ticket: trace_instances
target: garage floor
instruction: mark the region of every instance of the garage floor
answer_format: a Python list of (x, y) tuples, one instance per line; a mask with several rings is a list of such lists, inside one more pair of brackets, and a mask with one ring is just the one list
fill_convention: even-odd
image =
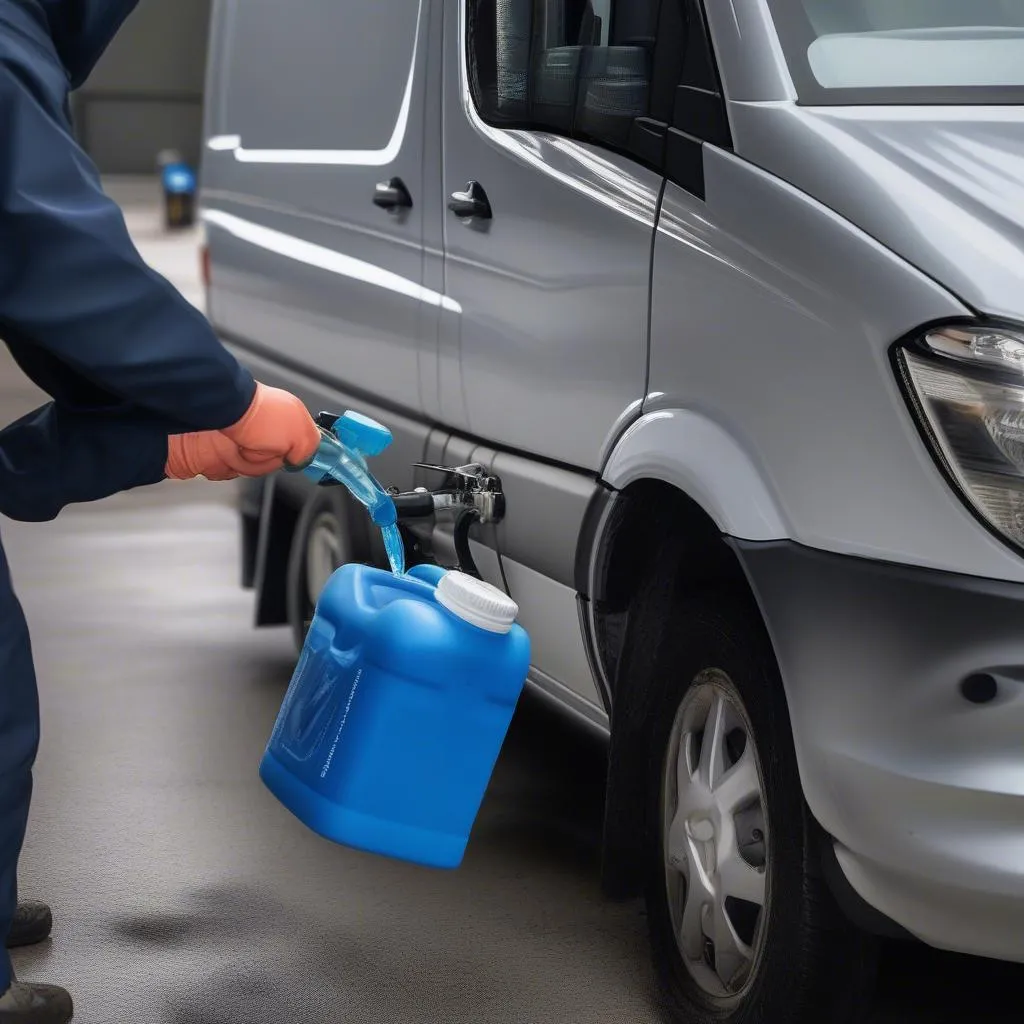
[[(165, 484), (88, 507), (70, 509), (51, 525), (2, 524), (5, 544), (33, 632), (45, 716), (34, 809), (22, 870), (23, 893), (51, 900), (58, 920), (53, 942), (15, 957), (22, 977), (63, 983), (73, 990), (82, 1024), (429, 1024), (653, 1023), (659, 1020), (647, 958), (642, 908), (603, 901), (597, 884), (602, 762), (601, 745), (531, 700), (522, 707), (496, 774), (464, 868), (450, 875), (417, 869), (337, 848), (306, 831), (263, 790), (255, 771), (295, 657), (286, 631), (251, 629), (251, 597), (237, 586), (237, 535), (231, 485)], [(1024, 970), (896, 947), (888, 953), (875, 1024), (1020, 1020), (985, 1012), (985, 1004), (1024, 985)], [(198, 300), (193, 239), (162, 240), (145, 190), (119, 189), (146, 257)], [(0, 417), (5, 422), (39, 402), (6, 358), (0, 365)]]

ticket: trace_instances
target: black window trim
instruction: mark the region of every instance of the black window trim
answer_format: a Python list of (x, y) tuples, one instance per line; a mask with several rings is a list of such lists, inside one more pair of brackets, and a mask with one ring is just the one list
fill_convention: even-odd
[[(502, 130), (554, 135), (617, 154), (666, 177), (703, 199), (702, 147), (705, 143), (732, 150), (732, 140), (723, 85), (705, 9), (706, 0), (662, 0), (666, 3), (679, 2), (691, 30), (699, 33), (706, 66), (699, 71), (710, 75), (714, 90), (681, 79), (676, 88), (677, 104), (679, 95), (684, 92), (706, 98), (704, 114), (711, 122), (701, 125), (699, 112), (683, 120), (674, 111), (672, 122), (665, 122), (646, 117), (637, 118), (635, 124), (643, 122), (650, 136), (662, 135), (658, 155), (654, 157), (637, 151), (634, 147), (616, 145), (603, 138), (580, 132), (571, 133), (526, 119), (495, 118), (481, 100), (473, 50), (473, 11), (467, 11), (463, 44), (471, 100), (477, 116), (488, 126)], [(469, 7), (474, 0), (462, 0)], [(686, 34), (688, 46), (693, 36)]]

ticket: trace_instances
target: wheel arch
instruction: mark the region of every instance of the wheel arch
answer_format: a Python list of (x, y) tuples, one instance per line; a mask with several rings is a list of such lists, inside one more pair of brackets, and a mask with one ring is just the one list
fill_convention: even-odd
[[(764, 629), (768, 645), (775, 650), (768, 621), (733, 539), (704, 506), (673, 483), (659, 477), (640, 477), (620, 491), (605, 486), (592, 503), (585, 524), (577, 567), (578, 583), (594, 668), (605, 680), (611, 731), (602, 853), (602, 887), (610, 897), (624, 899), (639, 896), (643, 888), (643, 840), (648, 826), (637, 794), (646, 770), (648, 749), (645, 738), (655, 691), (653, 678), (623, 680), (616, 673), (631, 613), (641, 617), (644, 633), (653, 638), (668, 625), (671, 611), (679, 602), (703, 592), (742, 601)], [(837, 865), (833, 838), (811, 818), (822, 874), (846, 917), (865, 931), (894, 938), (907, 939), (906, 934), (857, 895)]]
[(747, 603), (761, 620), (757, 601), (737, 553), (713, 516), (696, 500), (673, 483), (657, 477), (639, 477), (620, 490), (604, 488), (591, 505), (583, 536), (588, 555), (578, 560), (577, 575), (594, 672), (603, 691), (611, 720), (608, 781), (604, 826), (602, 880), (606, 893), (620, 899), (638, 895), (642, 887), (642, 838), (646, 824), (636, 792), (645, 771), (647, 753), (646, 734), (655, 689), (651, 678), (622, 679), (618, 668), (628, 630), (641, 630), (653, 638), (669, 625), (671, 611), (682, 597), (707, 592), (726, 593)]
[(637, 483), (654, 480), (670, 485), (688, 498), (715, 524), (722, 534), (749, 541), (784, 540), (792, 535), (767, 474), (737, 437), (712, 417), (693, 409), (665, 406), (645, 412), (625, 430), (608, 455), (601, 477), (612, 490), (622, 491)]
[(764, 473), (742, 443), (717, 421), (697, 410), (677, 407), (661, 398), (662, 406), (644, 412), (623, 431), (605, 458), (599, 486), (586, 515), (577, 550), (576, 579), (594, 672), (610, 715), (616, 697), (615, 668), (624, 629), (626, 612), (658, 552), (677, 560), (679, 580), (690, 587), (725, 585), (753, 598), (753, 593), (739, 557), (728, 540), (777, 541), (791, 536), (780, 507)]

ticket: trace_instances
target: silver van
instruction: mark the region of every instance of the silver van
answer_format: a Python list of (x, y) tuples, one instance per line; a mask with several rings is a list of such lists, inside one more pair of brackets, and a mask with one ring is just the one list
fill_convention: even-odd
[[(877, 935), (912, 937), (941, 948), (1024, 961), (1024, 5), (1011, 0), (216, 0), (209, 66), (202, 204), (207, 237), (209, 314), (220, 334), (262, 380), (295, 390), (316, 410), (358, 409), (390, 425), (396, 440), (373, 464), (382, 482), (405, 489), (432, 483), (426, 464), (479, 464), (501, 481), (508, 507), (502, 523), (473, 528), (472, 552), (483, 576), (513, 594), (535, 645), (531, 684), (609, 739), (603, 881), (612, 897), (646, 896), (655, 961), (677, 1021), (818, 1023), (854, 1020), (868, 992)], [(337, 493), (287, 477), (245, 493), (242, 579), (256, 590), (256, 623), (303, 625), (325, 576), (342, 561), (383, 559), (366, 519)], [(445, 523), (407, 533), (410, 556), (452, 561), (452, 530)]]

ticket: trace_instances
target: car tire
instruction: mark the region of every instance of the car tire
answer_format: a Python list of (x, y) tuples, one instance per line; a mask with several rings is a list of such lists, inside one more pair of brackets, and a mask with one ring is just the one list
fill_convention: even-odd
[(290, 548), (286, 588), (288, 621), (297, 647), (301, 649), (320, 593), (333, 571), (345, 563), (357, 560), (357, 543), (351, 532), (349, 503), (338, 488), (318, 488), (307, 500), (298, 518)]
[(852, 1024), (862, 1016), (873, 993), (875, 942), (843, 918), (822, 876), (813, 825), (803, 796), (783, 686), (767, 634), (754, 606), (726, 595), (681, 603), (659, 644), (647, 775), (648, 795), (645, 850), (647, 915), (655, 967), (671, 1018), (685, 1024)]

